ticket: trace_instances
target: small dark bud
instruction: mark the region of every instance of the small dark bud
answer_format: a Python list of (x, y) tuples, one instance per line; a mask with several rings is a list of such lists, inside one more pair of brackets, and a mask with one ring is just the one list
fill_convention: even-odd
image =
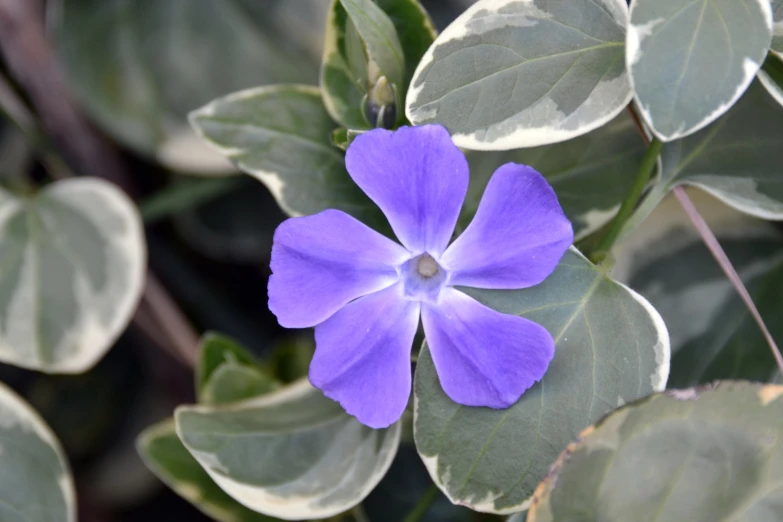
[(370, 125), (377, 128), (392, 129), (397, 119), (396, 88), (393, 84), (389, 82), (385, 76), (381, 76), (371, 89), (368, 95), (365, 99), (365, 115)]

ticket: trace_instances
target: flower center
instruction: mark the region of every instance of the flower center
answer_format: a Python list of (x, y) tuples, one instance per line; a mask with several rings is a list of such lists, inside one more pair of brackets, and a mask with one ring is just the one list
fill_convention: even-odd
[(422, 301), (437, 302), (440, 291), (448, 281), (448, 273), (429, 253), (424, 253), (410, 259), (401, 265), (398, 270), (404, 285), (404, 294), (408, 299)]
[(436, 275), (439, 271), (440, 267), (436, 261), (428, 254), (423, 254), (418, 258), (417, 269), (418, 273), (425, 278), (430, 278)]

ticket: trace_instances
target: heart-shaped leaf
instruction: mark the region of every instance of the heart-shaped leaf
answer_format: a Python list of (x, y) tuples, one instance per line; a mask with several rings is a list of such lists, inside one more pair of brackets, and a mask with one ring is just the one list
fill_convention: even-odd
[(413, 124), (440, 123), (449, 129), (457, 145), (468, 149), (499, 150), (535, 146), (562, 141), (581, 135), (608, 122), (626, 106), (632, 95), (623, 62), (627, 6), (624, 0), (479, 0), (442, 32), (424, 56), (415, 73), (406, 101), (407, 116)]
[(460, 227), (466, 227), (475, 213), (486, 186), (491, 176), (498, 167), (508, 162), (530, 165), (543, 174), (555, 190), (559, 201), (572, 223), (577, 239), (597, 229), (611, 219), (630, 190), (633, 180), (633, 175), (644, 156), (646, 148), (645, 143), (628, 111), (624, 111), (611, 122), (589, 133), (565, 142), (539, 147), (500, 152), (473, 151), (467, 155), (471, 172), (469, 189), (459, 222)]
[(175, 416), (178, 434), (188, 450), (221, 488), (239, 502), (258, 512), (289, 519), (325, 518), (346, 511), (361, 501), (384, 476), (396, 453), (400, 436), (400, 423), (384, 430), (372, 430), (344, 412), (340, 405), (326, 398), (303, 379), (290, 386), (255, 399), (226, 406), (188, 406), (178, 408)]
[[(429, 17), (417, 0), (344, 0), (332, 0), (326, 24), (326, 32), (320, 82), (326, 107), (334, 119), (350, 129), (366, 129), (376, 126), (368, 121), (363, 101), (380, 75), (384, 75), (395, 86), (397, 99), (395, 109), (398, 122), (403, 114), (400, 103), (404, 98), (408, 84), (419, 61), (436, 36), (436, 32)], [(391, 67), (368, 66), (368, 60), (377, 63), (382, 59), (376, 56), (382, 52), (389, 57)], [(403, 59), (403, 68), (400, 73), (396, 56), (397, 52)], [(379, 24), (372, 23), (372, 18), (385, 20)], [(391, 22), (391, 32), (387, 23)]]
[(282, 209), (290, 215), (313, 214), (332, 207), (343, 210), (366, 222), (376, 222), (383, 219), (378, 209), (350, 178), (345, 168), (343, 153), (330, 144), (330, 135), (336, 126), (324, 108), (319, 91), (315, 86), (279, 85), (242, 91), (214, 101), (191, 114), (191, 122), (204, 139), (243, 170), (263, 182), (275, 197)]
[(783, 387), (742, 382), (722, 382), (708, 388), (677, 390), (655, 395), (614, 412), (595, 426), (584, 431), (579, 440), (565, 450), (544, 482), (538, 488), (526, 522), (551, 522), (569, 520), (617, 520), (641, 522), (667, 521), (712, 522), (772, 522), (779, 520), (783, 503), (783, 465)]
[(507, 513), (526, 509), (531, 495), (560, 451), (586, 427), (614, 408), (664, 388), (669, 369), (669, 341), (666, 329), (659, 315), (641, 296), (610, 278), (572, 249), (566, 254), (553, 274), (537, 287), (515, 291), (463, 290), (484, 304), (502, 312), (523, 316), (545, 326), (557, 342), (555, 356), (543, 380), (525, 393), (517, 403), (505, 410), (461, 406), (451, 401), (441, 388), (426, 343), (420, 355), (415, 376), (414, 434), (417, 448), (433, 479), (452, 501), (484, 512)]
[(739, 99), (751, 83), (765, 58), (770, 45), (772, 20), (769, 0), (696, 0), (685, 3), (681, 0), (636, 0), (631, 3), (627, 42), (626, 62), (639, 108), (653, 132), (663, 141), (671, 141), (685, 137), (703, 128), (721, 116)]
[(228, 495), (215, 483), (187, 450), (177, 436), (173, 420), (169, 419), (146, 429), (138, 436), (136, 448), (149, 469), (162, 481), (178, 494), (190, 502), (207, 515), (220, 522), (270, 522), (274, 519), (255, 512), (242, 505)]
[(4, 269), (0, 284), (0, 361), (19, 366), (49, 372), (78, 373), (87, 370), (101, 358), (128, 324), (142, 293), (146, 258), (146, 247), (140, 218), (132, 202), (114, 185), (96, 178), (78, 178), (53, 183), (31, 198), (20, 198), (0, 189), (0, 260)]
[(12, 522), (76, 522), (76, 502), (74, 486), (64, 453), (53, 433), (32, 408), (5, 385), (0, 384), (0, 450), (2, 456), (2, 468), (0, 472), (0, 520)]
[[(142, 2), (134, 0), (57, 0), (49, 3), (53, 34), (75, 95), (98, 123), (121, 142), (146, 155), (155, 157), (166, 165), (186, 173), (217, 174), (235, 171), (231, 164), (200, 141), (187, 124), (187, 113), (214, 98), (240, 89), (278, 82), (313, 82), (317, 76), (317, 65), (311, 50), (307, 49), (307, 40), (312, 37), (320, 44), (320, 16), (301, 17), (302, 2), (282, 0), (231, 0), (209, 1), (177, 0)], [(303, 20), (313, 20), (310, 24), (301, 25)]]

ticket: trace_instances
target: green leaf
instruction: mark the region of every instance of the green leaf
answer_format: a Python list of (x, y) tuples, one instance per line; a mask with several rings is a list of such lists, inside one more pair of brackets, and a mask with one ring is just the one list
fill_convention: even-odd
[(0, 382), (0, 452), (3, 464), (0, 473), (0, 520), (7, 522), (76, 522), (76, 503), (74, 485), (64, 453), (53, 433), (33, 409), (9, 388)]
[(303, 380), (276, 392), (230, 406), (187, 406), (178, 408), (175, 415), (178, 435), (188, 450), (222, 489), (238, 501), (256, 511), (289, 519), (324, 518), (343, 512), (360, 502), (382, 478), (396, 454), (400, 436), (400, 423), (384, 430), (370, 429), (345, 413), (339, 404), (326, 398)]
[(751, 83), (766, 55), (770, 45), (772, 23), (769, 0), (696, 0), (686, 3), (681, 0), (636, 0), (631, 4), (627, 43), (626, 61), (639, 109), (655, 135), (664, 142), (683, 138), (703, 128), (724, 114), (742, 95)]
[(274, 196), (283, 210), (290, 215), (304, 215), (316, 213), (329, 208), (340, 209), (366, 222), (378, 222), (383, 218), (377, 208), (349, 177), (344, 165), (344, 155), (330, 143), (330, 135), (336, 126), (325, 111), (318, 88), (295, 85), (278, 85), (242, 91), (214, 101), (191, 114), (191, 123), (207, 142), (235, 163), (239, 168), (263, 182)]
[(49, 2), (54, 41), (63, 60), (73, 92), (99, 125), (122, 143), (171, 167), (186, 173), (217, 174), (235, 171), (231, 165), (197, 139), (187, 122), (188, 111), (226, 93), (263, 84), (283, 82), (313, 82), (316, 78), (317, 66), (306, 45), (309, 33), (319, 37), (319, 28), (295, 25), (290, 20), (302, 21), (298, 4), (284, 0), (248, 0), (139, 2), (134, 0), (58, 0)]
[(217, 369), (225, 364), (232, 364), (236, 366), (246, 366), (259, 368), (256, 358), (245, 348), (236, 341), (227, 336), (214, 332), (208, 332), (200, 339), (200, 356), (195, 371), (196, 390), (198, 395), (202, 394), (207, 383)]
[[(435, 38), (436, 32), (429, 17), (417, 0), (350, 0), (345, 7), (340, 0), (332, 0), (327, 17), (323, 61), (320, 80), (326, 107), (333, 118), (349, 129), (366, 129), (376, 126), (369, 124), (365, 112), (364, 100), (379, 77), (383, 74), (395, 85), (398, 99), (396, 109), (398, 122), (402, 119), (401, 104), (417, 64)], [(392, 62), (396, 61), (397, 51), (404, 61), (402, 70), (397, 62), (389, 69), (368, 68), (367, 59), (373, 59), (372, 49), (382, 49)], [(383, 22), (379, 24), (369, 23), (367, 16), (362, 16), (362, 10)], [(392, 24), (390, 33), (388, 21)], [(374, 42), (371, 46), (369, 38)]]
[(417, 447), (433, 479), (452, 501), (483, 512), (508, 513), (526, 509), (535, 486), (544, 478), (550, 465), (561, 449), (583, 429), (617, 406), (663, 389), (668, 375), (669, 341), (665, 326), (657, 312), (638, 294), (612, 280), (572, 249), (567, 253), (554, 273), (541, 284), (525, 290), (509, 291), (462, 289), (484, 304), (502, 312), (523, 316), (544, 325), (556, 340), (556, 353), (542, 381), (526, 392), (516, 404), (505, 410), (461, 406), (451, 401), (441, 389), (427, 345), (422, 349), (416, 370), (414, 390), (414, 434)]
[(614, 118), (630, 101), (632, 94), (623, 62), (627, 7), (624, 0), (480, 0), (467, 10), (438, 37), (423, 58), (416, 71), (406, 101), (406, 114), (413, 124), (440, 123), (449, 129), (457, 145), (468, 149), (501, 150), (542, 145), (567, 140), (599, 127)]
[[(393, 23), (383, 10), (372, 0), (340, 0), (341, 6), (345, 9), (365, 47), (368, 66), (368, 74), (387, 77), (395, 85), (401, 85), (404, 77), (405, 62), (404, 53)], [(374, 78), (370, 78), (370, 84), (374, 83)]]
[(0, 361), (26, 368), (59, 373), (79, 373), (87, 370), (101, 358), (129, 323), (142, 293), (146, 259), (146, 249), (140, 217), (133, 203), (114, 185), (96, 178), (77, 178), (53, 183), (31, 198), (21, 198), (0, 189), (0, 264), (3, 268), (0, 288)]
[(361, 134), (361, 131), (352, 130), (341, 127), (342, 128), (335, 129), (331, 136), (332, 145), (346, 152), (348, 148), (357, 136)]
[(655, 395), (614, 412), (594, 427), (585, 431), (579, 440), (564, 451), (547, 478), (538, 489), (526, 522), (548, 522), (572, 520), (727, 522), (772, 522), (780, 520), (783, 491), (780, 486), (783, 476), (783, 438), (783, 387), (742, 382), (724, 382), (707, 388), (678, 390)]
[(767, 90), (770, 95), (781, 105), (783, 105), (783, 56), (775, 53), (769, 53), (762, 67), (759, 71), (757, 75), (761, 83)]
[(783, 140), (783, 107), (774, 101), (757, 81), (731, 111), (703, 130), (684, 139), (665, 145), (662, 152), (662, 173), (660, 181), (666, 191), (677, 185), (683, 184), (695, 186), (708, 192), (725, 203), (747, 214), (766, 219), (783, 219), (783, 163), (779, 159), (780, 145)]
[(169, 419), (149, 427), (140, 434), (137, 440), (137, 450), (147, 466), (157, 477), (183, 498), (190, 502), (208, 516), (220, 522), (268, 522), (274, 519), (250, 510), (233, 499), (218, 486), (196, 460), (189, 453), (177, 436), (174, 421)]
[(783, 0), (772, 0), (773, 24), (773, 32), (771, 49), (783, 57)]
[(471, 170), (470, 185), (459, 223), (459, 227), (466, 227), (474, 215), (489, 179), (498, 167), (508, 162), (512, 162), (530, 165), (543, 174), (556, 191), (560, 203), (573, 225), (577, 239), (597, 229), (611, 219), (630, 190), (635, 172), (645, 153), (646, 145), (629, 112), (624, 111), (611, 122), (589, 133), (562, 143), (539, 147), (501, 152), (471, 152), (467, 155)]
[(278, 381), (266, 373), (255, 368), (241, 365), (231, 362), (227, 362), (219, 367), (214, 371), (203, 389), (200, 402), (213, 405), (237, 402), (268, 393), (277, 389), (281, 385)]

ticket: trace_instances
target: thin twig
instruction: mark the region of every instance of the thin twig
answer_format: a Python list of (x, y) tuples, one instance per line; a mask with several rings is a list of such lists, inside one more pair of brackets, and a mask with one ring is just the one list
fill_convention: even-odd
[(195, 367), (198, 356), (197, 349), (199, 338), (185, 316), (151, 271), (147, 275), (147, 282), (144, 294), (144, 300), (160, 324), (164, 326), (163, 330), (176, 350), (180, 359), (191, 367)]
[(673, 191), (683, 209), (688, 216), (707, 247), (744, 302), (759, 327), (769, 346), (779, 368), (783, 373), (783, 357), (777, 345), (750, 295), (722, 247), (704, 219), (699, 213), (682, 186), (676, 186)]

